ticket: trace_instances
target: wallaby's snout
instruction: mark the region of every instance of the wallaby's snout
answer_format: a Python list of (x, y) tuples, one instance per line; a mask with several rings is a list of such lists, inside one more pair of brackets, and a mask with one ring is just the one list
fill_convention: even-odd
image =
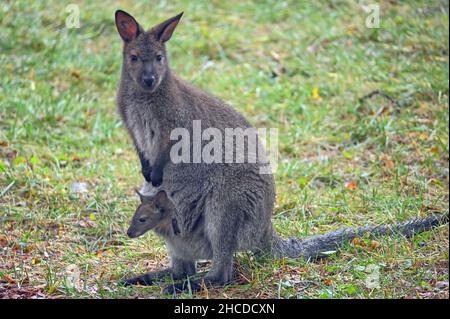
[(127, 231), (127, 236), (130, 238), (136, 238), (140, 236), (141, 235), (143, 235), (139, 232), (135, 230), (133, 226), (130, 226), (128, 230)]
[(134, 233), (130, 227), (127, 231), (127, 236), (130, 238), (134, 238), (134, 236), (135, 238)]
[(154, 88), (154, 84), (156, 83), (156, 79), (155, 75), (151, 74), (144, 73), (143, 77), (142, 78), (143, 86), (148, 89), (150, 89), (150, 90)]

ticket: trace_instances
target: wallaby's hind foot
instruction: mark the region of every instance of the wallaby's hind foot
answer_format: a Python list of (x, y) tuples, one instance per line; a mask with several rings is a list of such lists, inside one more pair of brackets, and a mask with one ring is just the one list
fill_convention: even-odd
[(172, 274), (172, 270), (173, 269), (169, 268), (168, 269), (164, 269), (160, 271), (150, 272), (134, 277), (120, 281), (119, 284), (123, 286), (140, 285), (147, 286), (152, 285), (156, 282), (162, 280), (163, 278)]
[(195, 275), (196, 271), (195, 262), (182, 260), (177, 258), (173, 258), (171, 268), (164, 269), (160, 271), (150, 272), (138, 276), (123, 280), (118, 284), (125, 286), (138, 285), (149, 286), (161, 281), (166, 277), (170, 276), (174, 280), (180, 280), (187, 277)]

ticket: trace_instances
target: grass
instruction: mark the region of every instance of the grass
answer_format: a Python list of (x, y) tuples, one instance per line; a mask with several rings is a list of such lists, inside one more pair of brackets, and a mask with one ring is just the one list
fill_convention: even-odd
[[(280, 162), (276, 172), (277, 200), (273, 221), (278, 232), (285, 236), (303, 236), (322, 233), (342, 227), (397, 222), (434, 213), (449, 213), (449, 84), (448, 1), (380, 1), (381, 17), (379, 30), (365, 27), (366, 14), (360, 1), (281, 2), (261, 1), (257, 5), (234, 1), (151, 1), (116, 1), (112, 4), (79, 0), (81, 29), (65, 28), (67, 1), (30, 2), (21, 0), (0, 2), (0, 238), (0, 296), (11, 298), (112, 298), (161, 297), (162, 286), (124, 288), (117, 285), (119, 280), (130, 275), (161, 268), (169, 263), (163, 242), (152, 234), (131, 241), (124, 233), (138, 200), (132, 189), (142, 183), (138, 160), (128, 136), (115, 110), (115, 90), (120, 74), (122, 44), (113, 22), (114, 10), (121, 8), (133, 14), (146, 28), (183, 10), (185, 14), (168, 46), (173, 70), (181, 76), (233, 105), (257, 127), (274, 127), (279, 129)], [(448, 298), (448, 224), (408, 240), (402, 238), (369, 240), (346, 245), (340, 253), (318, 263), (309, 263), (302, 260), (269, 260), (239, 253), (235, 264), (241, 275), (241, 284), (195, 295), (183, 294), (180, 298)], [(360, 101), (361, 97), (375, 90), (383, 90), (398, 102), (392, 103), (380, 96)], [(86, 183), (88, 192), (78, 193), (70, 191), (74, 183)], [(69, 278), (74, 272), (80, 279), (72, 285)]]

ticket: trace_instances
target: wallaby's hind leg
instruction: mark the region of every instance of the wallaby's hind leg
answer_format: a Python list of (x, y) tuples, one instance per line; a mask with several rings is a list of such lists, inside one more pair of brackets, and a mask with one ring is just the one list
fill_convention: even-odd
[(185, 279), (183, 278), (189, 277), (195, 275), (196, 271), (196, 265), (194, 261), (188, 261), (179, 259), (175, 257), (172, 257), (172, 277), (174, 280)]
[(206, 219), (211, 219), (206, 221), (206, 235), (210, 242), (213, 254), (211, 268), (205, 277), (205, 283), (214, 287), (222, 286), (232, 281), (233, 275), (233, 256), (238, 247), (237, 235), (239, 224), (239, 214), (234, 205), (228, 205), (227, 209), (223, 210), (218, 207), (214, 211), (210, 212), (212, 216), (206, 216)]

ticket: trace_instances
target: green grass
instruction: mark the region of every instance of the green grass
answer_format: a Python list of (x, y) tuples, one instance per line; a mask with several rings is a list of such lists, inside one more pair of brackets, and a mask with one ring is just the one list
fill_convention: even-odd
[[(449, 110), (448, 106), (449, 84), (448, 1), (381, 1), (381, 24), (379, 30), (365, 27), (366, 15), (360, 1), (260, 1), (257, 6), (235, 1), (152, 1), (78, 2), (81, 14), (81, 29), (65, 28), (67, 2), (1, 1), (0, 7), (0, 295), (12, 298), (27, 297), (76, 298), (159, 297), (163, 286), (125, 288), (117, 286), (117, 281), (132, 274), (159, 269), (168, 264), (167, 254), (162, 241), (152, 234), (133, 241), (124, 234), (138, 200), (132, 189), (142, 183), (138, 159), (116, 111), (115, 92), (120, 73), (122, 44), (113, 24), (114, 11), (120, 8), (132, 13), (146, 28), (183, 10), (185, 14), (168, 46), (173, 70), (181, 76), (233, 105), (257, 127), (279, 128), (280, 163), (276, 173), (277, 201), (273, 219), (276, 230), (284, 236), (303, 236), (322, 233), (342, 227), (396, 222), (437, 212), (446, 213), (449, 208)], [(194, 297), (310, 298), (448, 298), (448, 229), (448, 225), (408, 240), (400, 238), (378, 240), (378, 245), (365, 241), (358, 245), (347, 244), (339, 254), (316, 264), (299, 260), (263, 260), (241, 253), (235, 260), (241, 275), (241, 284), (201, 293)], [(80, 274), (80, 284), (74, 288), (66, 284), (67, 266), (77, 268)], [(398, 106), (379, 96), (360, 102), (359, 98), (375, 90), (382, 90), (394, 98)], [(74, 182), (87, 182), (88, 193), (74, 194), (70, 189)], [(366, 282), (374, 275), (372, 267), (378, 267), (379, 286), (371, 288)]]

